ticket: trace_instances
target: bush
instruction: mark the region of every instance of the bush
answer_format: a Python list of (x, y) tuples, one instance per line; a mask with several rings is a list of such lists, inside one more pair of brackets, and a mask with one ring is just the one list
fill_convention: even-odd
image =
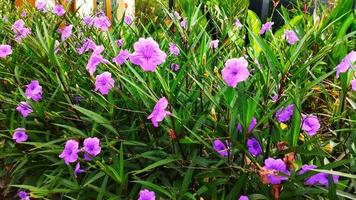
[(56, 7), (56, 12), (27, 7), (26, 12), (6, 9), (12, 7), (5, 2), (1, 13), (0, 88), (0, 164), (2, 199), (20, 198), (43, 199), (138, 199), (189, 199), (236, 199), (245, 194), (251, 199), (354, 199), (355, 147), (355, 78), (355, 20), (352, 0), (346, 0), (330, 9), (318, 4), (314, 13), (309, 13), (300, 2), (290, 11), (282, 7), (275, 15), (280, 14), (285, 23), (282, 27), (264, 25), (266, 32), (261, 34), (261, 22), (253, 11), (242, 9), (237, 16), (231, 16), (233, 5), (226, 0), (203, 4), (177, 5), (181, 19), (158, 1), (159, 8), (163, 10), (164, 17), (152, 20), (136, 18), (132, 24), (128, 18), (110, 23), (100, 12), (82, 19), (75, 13), (62, 13), (61, 7)]

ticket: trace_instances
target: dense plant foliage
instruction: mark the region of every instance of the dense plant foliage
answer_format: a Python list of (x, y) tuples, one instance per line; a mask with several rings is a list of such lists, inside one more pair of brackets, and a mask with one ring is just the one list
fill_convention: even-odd
[(297, 2), (292, 9), (274, 7), (272, 16), (279, 15), (285, 23), (279, 28), (270, 21), (263, 25), (255, 13), (248, 10), (246, 1), (209, 1), (202, 4), (185, 3), (177, 0), (175, 11), (170, 11), (164, 3), (156, 2), (156, 8), (163, 11), (163, 16), (143, 19), (126, 16), (123, 20), (110, 22), (100, 11), (84, 18), (77, 13), (68, 13), (60, 4), (51, 9), (41, 0), (35, 7), (17, 11), (6, 1), (1, 1), (0, 40), (0, 183), (1, 199), (170, 199), (247, 199), (297, 199), (355, 199), (356, 123), (355, 80), (355, 13), (352, 0), (345, 0), (333, 6)]

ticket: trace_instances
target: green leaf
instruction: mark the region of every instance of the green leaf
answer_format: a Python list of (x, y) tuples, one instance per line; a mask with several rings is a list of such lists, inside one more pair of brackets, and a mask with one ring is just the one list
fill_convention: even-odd
[(109, 120), (106, 119), (100, 115), (94, 112), (81, 107), (76, 105), (72, 105), (73, 108), (77, 110), (91, 119), (95, 122), (96, 122), (105, 127), (114, 133), (118, 135), (120, 134), (116, 131), (116, 130), (111, 124)]
[(170, 158), (166, 159), (160, 160), (144, 168), (144, 169), (132, 171), (131, 173), (133, 173), (135, 175), (151, 170), (160, 166), (162, 166), (170, 163), (176, 161), (176, 159), (168, 159)]

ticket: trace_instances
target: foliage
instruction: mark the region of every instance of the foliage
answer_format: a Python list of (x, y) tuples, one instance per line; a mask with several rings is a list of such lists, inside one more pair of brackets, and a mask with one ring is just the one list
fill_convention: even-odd
[[(188, 24), (188, 29), (184, 30), (164, 2), (157, 2), (165, 16), (156, 19), (137, 18), (130, 27), (122, 21), (114, 21), (110, 30), (106, 32), (84, 26), (78, 14), (71, 12), (60, 18), (50, 12), (44, 13), (28, 7), (26, 17), (21, 17), (21, 11), (16, 10), (6, 11), (10, 6), (6, 2), (0, 3), (2, 18), (6, 16), (8, 20), (0, 20), (0, 44), (11, 44), (13, 53), (0, 61), (0, 163), (1, 191), (4, 199), (14, 197), (19, 189), (29, 191), (33, 199), (136, 199), (141, 188), (148, 188), (164, 199), (236, 199), (241, 195), (248, 195), (250, 199), (276, 199), (275, 186), (262, 183), (258, 173), (266, 158), (284, 158), (291, 153), (296, 153), (290, 164), (291, 175), (278, 190), (280, 199), (355, 199), (355, 150), (356, 132), (355, 93), (350, 90), (350, 81), (353, 76), (352, 69), (335, 79), (335, 66), (356, 46), (355, 33), (355, 13), (352, 9), (352, 0), (344, 0), (329, 11), (322, 5), (318, 5), (315, 13), (305, 13), (302, 7), (296, 7), (291, 10), (283, 8), (273, 13), (281, 16), (285, 22), (282, 27), (273, 27), (273, 31), (259, 36), (261, 22), (254, 12), (245, 10), (237, 15), (231, 2), (219, 5), (219, 1), (211, 1), (205, 5), (178, 1), (176, 9)], [(125, 42), (123, 48), (133, 52), (133, 44), (141, 38), (152, 37), (168, 56), (164, 64), (159, 65), (156, 72), (144, 72), (140, 67), (128, 62), (120, 66), (110, 61), (120, 52), (115, 40), (122, 38)], [(89, 75), (85, 67), (91, 54), (78, 55), (77, 51), (86, 36), (106, 48), (102, 54), (109, 62), (98, 66), (96, 75), (106, 71), (111, 73), (115, 81), (115, 86), (107, 96), (94, 91), (95, 77)], [(68, 139), (75, 139), (81, 143), (86, 137), (100, 137), (102, 152), (89, 163), (80, 158), (81, 167), (86, 170), (76, 178), (73, 174), (74, 165), (67, 165), (58, 157)], [(222, 78), (221, 72), (227, 59), (245, 57), (249, 64), (250, 77), (235, 88), (228, 87)], [(329, 178), (330, 186), (306, 186), (303, 181), (316, 172), (299, 175), (298, 171), (303, 164), (314, 164), (323, 172), (340, 176), (337, 185)], [(28, 100), (34, 112), (24, 119), (15, 109), (20, 101), (26, 101), (25, 90), (31, 80), (38, 80), (43, 88), (43, 100), (36, 102)], [(168, 110), (173, 112), (155, 129), (147, 118), (160, 97), (166, 97), (169, 103)], [(316, 136), (310, 137), (301, 130), (301, 113), (314, 114), (319, 118), (321, 128)], [(20, 17), (33, 32), (21, 42), (15, 42), (11, 26)], [(292, 103), (295, 105), (293, 118), (282, 125), (276, 121), (275, 114), (278, 109)], [(213, 148), (213, 141), (218, 138), (232, 142), (228, 157), (221, 157)], [(263, 154), (255, 158), (247, 151), (246, 142), (249, 136), (256, 137), (262, 146)], [(65, 24), (73, 24), (73, 35), (59, 45), (60, 50), (56, 53), (55, 40), (61, 41), (58, 29)], [(25, 127), (30, 139), (26, 142), (17, 145), (11, 137), (17, 127)], [(284, 29), (295, 29), (300, 41), (290, 46), (283, 37)], [(168, 55), (170, 42), (176, 43), (180, 50), (180, 56)], [(220, 43), (216, 50), (210, 48), (213, 28)], [(253, 116), (257, 118), (257, 124), (251, 135), (246, 131)], [(239, 18), (244, 25), (241, 29), (234, 26), (234, 21)], [(171, 70), (172, 62), (181, 65), (178, 71)], [(242, 135), (235, 130), (239, 121), (242, 126)], [(271, 99), (276, 93), (280, 97), (276, 102)], [(286, 146), (282, 150), (277, 147), (283, 142)], [(212, 17), (206, 18), (207, 9)], [(82, 101), (75, 102), (79, 95)]]

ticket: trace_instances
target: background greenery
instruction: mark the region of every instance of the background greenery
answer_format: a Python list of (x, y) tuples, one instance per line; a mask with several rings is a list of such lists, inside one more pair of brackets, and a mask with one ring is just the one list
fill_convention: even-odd
[[(318, 186), (310, 187), (302, 184), (306, 176), (297, 176), (294, 172), (284, 185), (279, 199), (355, 199), (355, 144), (356, 138), (355, 93), (350, 91), (351, 72), (343, 74), (339, 80), (335, 78), (335, 67), (347, 53), (355, 48), (355, 13), (352, 0), (343, 0), (331, 8), (318, 3), (315, 14), (304, 11), (304, 2), (298, 1), (292, 9), (273, 9), (271, 18), (276, 15), (280, 15), (285, 23), (264, 36), (258, 35), (262, 23), (254, 12), (247, 10), (248, 1), (202, 1), (178, 0), (175, 8), (188, 22), (188, 30), (182, 29), (179, 21), (170, 18), (171, 12), (163, 2), (152, 3), (159, 15), (139, 13), (130, 29), (120, 21), (114, 21), (111, 31), (105, 32), (83, 27), (80, 19), (75, 13), (59, 18), (50, 13), (44, 14), (27, 7), (26, 26), (31, 27), (33, 33), (20, 44), (14, 41), (11, 26), (20, 17), (21, 11), (15, 9), (6, 1), (0, 1), (1, 17), (7, 17), (8, 21), (0, 20), (0, 40), (2, 44), (11, 44), (14, 52), (8, 58), (0, 60), (0, 180), (1, 198), (8, 199), (14, 198), (20, 187), (31, 192), (31, 198), (50, 199), (136, 199), (140, 188), (148, 188), (164, 199), (236, 199), (242, 194), (247, 194), (252, 199), (273, 199), (270, 185), (262, 185), (256, 170), (246, 163), (247, 156), (256, 164), (262, 165), (265, 157), (283, 158), (286, 153), (296, 152), (295, 164), (298, 168), (303, 164), (312, 163), (332, 174), (340, 175), (340, 182), (327, 188)], [(79, 55), (75, 52), (85, 37), (90, 37), (97, 43), (105, 46), (104, 57), (110, 60), (120, 51), (114, 40), (125, 38), (124, 48), (133, 51), (133, 44), (141, 37), (153, 37), (164, 51), (168, 52), (168, 44), (173, 41), (181, 48), (181, 54), (178, 58), (169, 56), (164, 64), (160, 65), (156, 73), (146, 73), (129, 62), (120, 67), (111, 63), (98, 66), (98, 73), (109, 71), (120, 86), (113, 89), (106, 97), (93, 91), (94, 77), (90, 77), (85, 69), (89, 54)], [(62, 150), (66, 140), (72, 138), (80, 140), (92, 136), (100, 137), (103, 151), (93, 162), (80, 162), (86, 172), (77, 178), (73, 177), (73, 166), (66, 166), (58, 156)], [(248, 80), (233, 89), (226, 86), (220, 74), (226, 60), (246, 55), (251, 73)], [(33, 79), (38, 79), (43, 88), (43, 99), (39, 102), (31, 103), (34, 113), (24, 120), (15, 110), (17, 104), (24, 99), (25, 86)], [(263, 156), (253, 159), (246, 149), (246, 133), (237, 135), (236, 126), (239, 120), (245, 128), (254, 115), (258, 122), (253, 134), (260, 141), (264, 151)], [(168, 118), (156, 128), (146, 119), (157, 100), (163, 96), (167, 97), (173, 116)], [(304, 137), (300, 130), (300, 112), (317, 114), (322, 127), (316, 137)], [(273, 118), (277, 109), (293, 102), (299, 111), (284, 130)], [(232, 152), (230, 158), (222, 158), (212, 148), (212, 142), (215, 138), (230, 139), (232, 143)], [(60, 53), (54, 53), (54, 40), (61, 40), (57, 30), (61, 23), (74, 24), (74, 32), (72, 37), (60, 44)], [(26, 127), (29, 135), (29, 141), (20, 145), (14, 143), (10, 136), (18, 126)], [(296, 30), (301, 41), (290, 47), (282, 37), (284, 29)], [(208, 47), (213, 36), (220, 40), (218, 50), (213, 51)], [(277, 151), (277, 143), (282, 141), (288, 142), (288, 150)], [(245, 25), (241, 30), (232, 25), (237, 17)], [(179, 72), (172, 72), (169, 67), (173, 62), (180, 65)], [(178, 135), (179, 140), (171, 140), (168, 133), (172, 130)], [(277, 93), (282, 97), (278, 103), (272, 102), (271, 97)], [(80, 104), (73, 103), (76, 96), (84, 97)], [(314, 7), (313, 2), (308, 2), (307, 7)]]

